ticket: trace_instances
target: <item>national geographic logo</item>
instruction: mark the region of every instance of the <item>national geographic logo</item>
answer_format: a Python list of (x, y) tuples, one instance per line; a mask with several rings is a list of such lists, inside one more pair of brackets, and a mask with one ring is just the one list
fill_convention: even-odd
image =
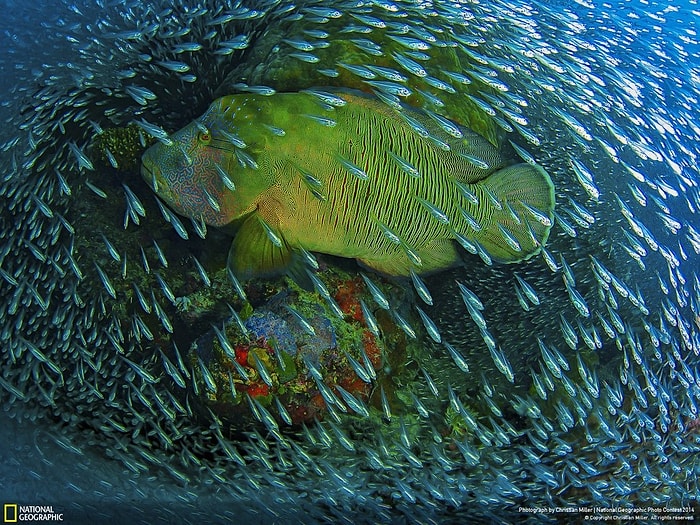
[(4, 504), (3, 513), (3, 517), (4, 523), (15, 523), (19, 520), (17, 518), (18, 510), (18, 504)]
[(5, 503), (3, 507), (3, 523), (34, 522), (32, 521), (43, 522), (63, 522), (64, 518), (62, 512), (55, 512), (53, 506), (31, 505), (22, 505)]

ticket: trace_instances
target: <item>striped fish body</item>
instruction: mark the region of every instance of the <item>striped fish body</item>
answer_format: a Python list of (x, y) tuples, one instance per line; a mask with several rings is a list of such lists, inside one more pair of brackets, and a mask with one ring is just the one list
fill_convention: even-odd
[[(242, 278), (276, 273), (291, 264), (298, 249), (357, 259), (365, 265), (388, 275), (409, 275), (411, 269), (419, 273), (432, 272), (458, 263), (455, 239), (480, 245), (492, 257), (509, 263), (532, 256), (547, 239), (554, 201), (552, 182), (542, 168), (525, 164), (511, 165), (494, 146), (479, 135), (442, 117), (408, 107), (395, 109), (369, 96), (342, 91), (322, 96), (317, 91), (266, 96), (247, 94), (227, 96), (215, 101), (203, 117), (171, 136), (172, 145), (158, 144), (143, 154), (143, 176), (177, 212), (219, 226), (235, 223), (239, 226), (228, 259), (233, 271)], [(530, 209), (538, 211), (550, 220), (535, 220)]]

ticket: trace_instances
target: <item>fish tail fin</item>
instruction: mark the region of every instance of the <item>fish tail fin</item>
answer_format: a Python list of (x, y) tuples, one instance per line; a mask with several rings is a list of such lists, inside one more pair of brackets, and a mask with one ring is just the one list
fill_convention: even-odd
[(502, 168), (476, 184), (479, 190), (482, 209), (480, 215), (482, 228), (473, 235), (491, 257), (502, 262), (510, 263), (525, 260), (538, 253), (547, 240), (552, 225), (555, 202), (554, 186), (547, 172), (539, 165), (521, 163)]

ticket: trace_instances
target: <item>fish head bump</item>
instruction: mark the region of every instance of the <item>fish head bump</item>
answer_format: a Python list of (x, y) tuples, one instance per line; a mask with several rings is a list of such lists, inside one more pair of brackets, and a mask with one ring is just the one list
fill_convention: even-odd
[(219, 99), (199, 118), (169, 136), (169, 142), (158, 142), (147, 150), (142, 157), (141, 174), (151, 189), (177, 213), (190, 218), (202, 220), (212, 226), (224, 226), (254, 210), (256, 205), (256, 199), (262, 190), (244, 182), (252, 178), (248, 172), (237, 157), (236, 148), (227, 137), (234, 133), (231, 120), (222, 110), (222, 99)]

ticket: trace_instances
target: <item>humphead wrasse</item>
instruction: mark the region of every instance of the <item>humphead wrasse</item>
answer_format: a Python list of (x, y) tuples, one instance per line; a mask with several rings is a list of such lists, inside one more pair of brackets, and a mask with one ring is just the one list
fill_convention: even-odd
[(474, 254), (504, 262), (522, 261), (537, 253), (546, 240), (552, 224), (554, 186), (542, 166), (509, 162), (498, 149), (479, 135), (435, 113), (396, 104), (393, 108), (374, 98), (359, 93), (311, 91), (271, 95), (238, 94), (217, 99), (202, 117), (170, 136), (171, 143), (158, 143), (143, 155), (142, 174), (156, 192), (175, 212), (214, 226), (234, 225), (238, 227), (229, 255), (229, 268), (241, 279), (289, 271), (301, 249), (355, 259), (366, 266), (388, 275), (435, 272), (460, 262), (455, 240)]

